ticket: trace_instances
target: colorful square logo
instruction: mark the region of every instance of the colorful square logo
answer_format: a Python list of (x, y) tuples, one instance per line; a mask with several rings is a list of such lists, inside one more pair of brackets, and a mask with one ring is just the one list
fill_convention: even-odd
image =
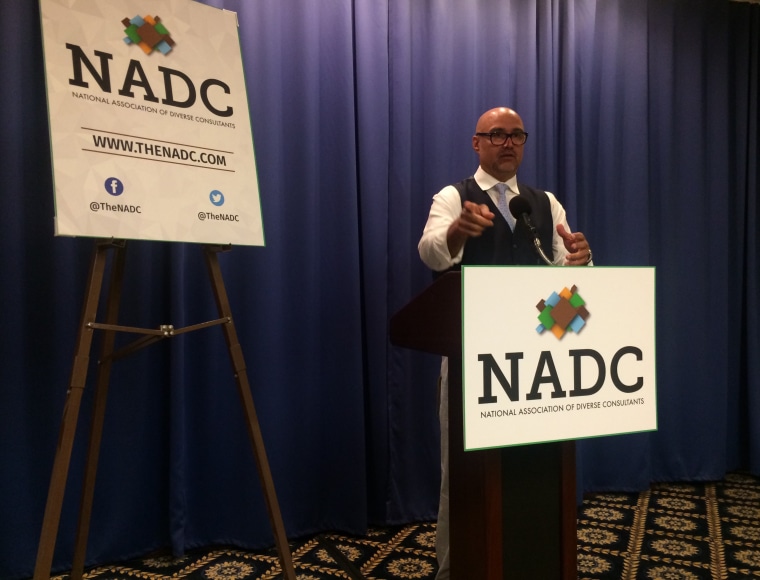
[(140, 47), (147, 54), (151, 54), (155, 49), (165, 55), (171, 51), (175, 44), (168, 31), (158, 16), (147, 15), (144, 17), (136, 16), (131, 19), (125, 18), (121, 21), (125, 27), (124, 31), (127, 35), (124, 39), (125, 44), (134, 44)]
[(577, 291), (577, 287), (573, 285), (571, 289), (564, 288), (560, 293), (553, 292), (546, 300), (542, 300), (535, 306), (540, 313), (538, 317), (540, 324), (536, 329), (539, 334), (549, 330), (557, 339), (561, 339), (567, 331), (579, 333), (585, 325), (590, 315), (585, 302)]

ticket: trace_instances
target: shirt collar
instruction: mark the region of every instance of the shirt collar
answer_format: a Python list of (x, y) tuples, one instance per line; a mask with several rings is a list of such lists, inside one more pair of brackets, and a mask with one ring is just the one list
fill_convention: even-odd
[[(487, 191), (494, 187), (499, 182), (496, 178), (489, 174), (479, 166), (475, 173), (474, 178), (479, 187), (484, 191)], [(516, 175), (509, 179), (506, 183), (509, 189), (515, 194), (519, 194)]]

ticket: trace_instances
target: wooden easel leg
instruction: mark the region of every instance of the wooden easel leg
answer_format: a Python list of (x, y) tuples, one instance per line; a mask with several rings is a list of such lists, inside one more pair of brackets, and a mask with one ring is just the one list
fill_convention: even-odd
[(102, 284), (107, 252), (110, 242), (97, 242), (90, 269), (80, 325), (77, 338), (73, 366), (62, 419), (45, 510), (33, 579), (35, 580), (49, 579), (59, 524), (81, 400), (86, 383), (93, 332), (90, 324), (95, 321)]
[[(103, 430), (108, 389), (116, 334), (116, 330), (104, 330), (101, 357), (99, 362), (86, 465), (80, 508), (79, 519), (70, 580), (81, 580), (83, 576), (94, 494), (96, 475)], [(113, 258), (105, 318), (106, 324), (113, 325), (117, 323), (123, 278), (125, 259), (125, 247), (117, 247)]]
[(208, 246), (205, 251), (206, 259), (220, 317), (229, 319), (227, 323), (222, 326), (229, 351), (239, 393), (245, 414), (249, 434), (252, 444), (259, 475), (267, 506), (271, 525), (273, 531), (284, 578), (296, 580), (291, 554), (279, 507), (263, 440), (251, 393), (241, 346), (238, 341), (230, 307), (219, 265), (217, 253), (224, 248), (216, 246)]

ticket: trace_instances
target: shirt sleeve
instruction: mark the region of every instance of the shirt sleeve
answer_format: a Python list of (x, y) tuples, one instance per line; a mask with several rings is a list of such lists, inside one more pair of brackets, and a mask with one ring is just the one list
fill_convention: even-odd
[(561, 223), (568, 232), (572, 231), (568, 224), (565, 209), (551, 192), (545, 192), (549, 198), (553, 224), (552, 243), (553, 261), (554, 265), (564, 265), (568, 253), (564, 245), (564, 241), (557, 231), (556, 226)]
[(418, 252), (423, 262), (431, 269), (435, 271), (443, 271), (460, 262), (462, 258), (463, 250), (459, 251), (457, 255), (451, 256), (448, 249), (447, 240), (448, 227), (460, 216), (462, 209), (462, 202), (458, 191), (452, 184), (445, 187), (434, 196), (428, 218), (418, 245)]
[[(458, 191), (453, 185), (444, 188), (434, 196), (428, 218), (418, 245), (418, 252), (423, 262), (431, 269), (435, 271), (443, 271), (461, 262), (463, 253), (463, 247), (454, 257), (449, 254), (447, 242), (447, 235), (449, 227), (461, 214), (461, 198)], [(549, 199), (553, 225), (552, 242), (553, 264), (558, 265), (563, 265), (568, 254), (563, 240), (556, 230), (557, 224), (562, 224), (568, 232), (572, 231), (568, 223), (565, 209), (552, 192), (545, 192)]]

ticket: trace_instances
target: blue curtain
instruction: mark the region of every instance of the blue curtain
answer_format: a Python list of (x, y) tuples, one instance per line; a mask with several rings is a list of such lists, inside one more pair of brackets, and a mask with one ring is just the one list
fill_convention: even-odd
[(729, 319), (732, 330), (729, 346), (728, 371), (729, 382), (737, 387), (731, 390), (729, 399), (730, 421), (728, 427), (728, 437), (735, 444), (730, 447), (730, 465), (739, 464), (746, 466), (754, 473), (760, 472), (760, 429), (757, 419), (760, 408), (760, 313), (754, 305), (760, 296), (760, 237), (757, 230), (760, 219), (760, 96), (760, 7), (743, 4), (734, 6), (730, 12), (729, 31), (736, 36), (736, 42), (731, 44), (728, 86), (729, 98), (729, 151), (730, 193), (728, 197), (729, 263)]
[[(293, 538), (330, 529), (360, 534), (371, 524), (434, 519), (438, 496), (437, 358), (390, 346), (388, 319), (432, 280), (415, 252), (432, 195), (443, 186), (473, 173), (477, 162), (469, 141), (478, 115), (492, 106), (507, 105), (520, 111), (530, 135), (519, 179), (556, 193), (568, 210), (571, 224), (589, 236), (597, 264), (657, 266), (658, 432), (581, 441), (578, 470), (585, 490), (639, 490), (656, 480), (708, 480), (740, 468), (760, 475), (760, 238), (759, 178), (760, 6), (719, 0), (540, 0), (447, 0), (358, 2), (349, 0), (208, 0), (238, 13), (261, 191), (266, 247), (234, 248), (220, 259), (288, 535)], [(0, 4), (2, 60), (0, 168), (5, 194), (0, 220), (3, 248), (0, 254), (0, 578), (23, 578), (32, 574), (93, 241), (53, 237), (53, 202), (38, 8), (32, 2)], [(114, 365), (88, 551), (88, 565), (132, 557), (166, 546), (178, 553), (195, 546), (224, 543), (256, 548), (274, 543), (221, 330), (211, 329), (166, 341)], [(201, 251), (195, 245), (129, 241), (120, 321), (133, 326), (187, 325), (217, 317)], [(92, 394), (91, 383), (84, 397), (55, 558), (55, 570), (67, 570), (71, 562)]]

